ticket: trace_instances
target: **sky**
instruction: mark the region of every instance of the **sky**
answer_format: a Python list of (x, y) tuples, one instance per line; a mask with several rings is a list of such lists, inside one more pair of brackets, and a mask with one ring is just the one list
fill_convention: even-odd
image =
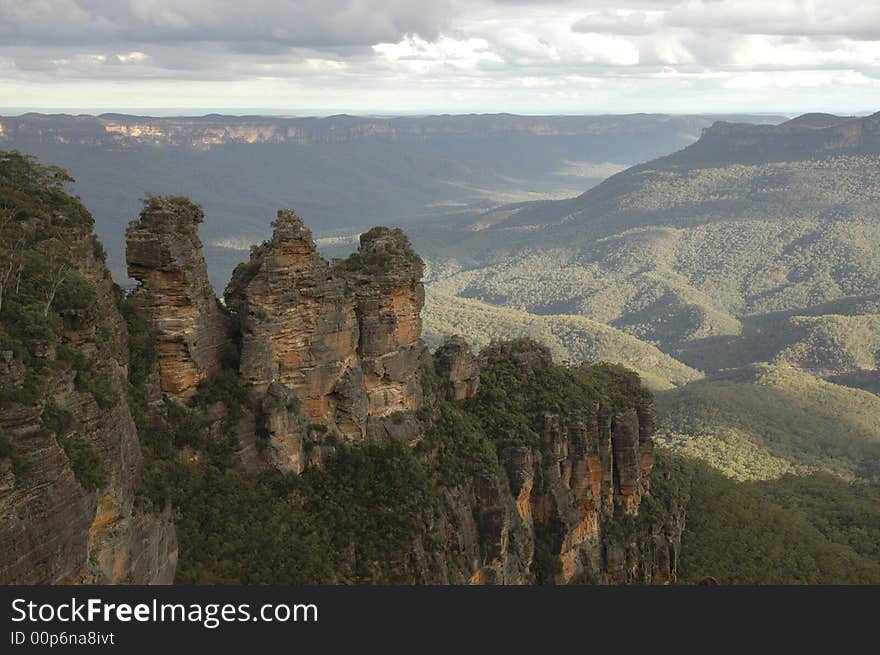
[(199, 114), (213, 111), (290, 114), (366, 113), (375, 114), (495, 112), (538, 114), (576, 114), (653, 112), (690, 113), (762, 112), (796, 114), (811, 111), (862, 113), (880, 110), (880, 0), (546, 0), (0, 0), (0, 108)]

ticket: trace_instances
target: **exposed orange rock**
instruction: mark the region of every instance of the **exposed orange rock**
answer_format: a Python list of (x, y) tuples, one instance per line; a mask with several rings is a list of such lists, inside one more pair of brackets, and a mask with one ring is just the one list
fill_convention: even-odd
[[(237, 269), (225, 297), (227, 304), (239, 317), (242, 332), (241, 345), (241, 373), (243, 380), (263, 396), (271, 384), (278, 383), (293, 390), (300, 404), (300, 411), (309, 423), (336, 426), (336, 401), (332, 393), (351, 369), (358, 366), (357, 357), (358, 327), (352, 298), (346, 294), (342, 281), (334, 276), (328, 264), (318, 254), (310, 232), (292, 211), (281, 210), (275, 223), (272, 240), (260, 247), (245, 269)], [(363, 426), (346, 423), (346, 427), (354, 433), (363, 433)]]
[(353, 291), (359, 330), (358, 355), (361, 361), (368, 398), (368, 414), (380, 418), (399, 411), (418, 409), (422, 402), (422, 393), (417, 372), (424, 349), (421, 339), (422, 329), (421, 311), (424, 305), (425, 294), (422, 282), (423, 265), (402, 230), (376, 227), (361, 235), (359, 251), (337, 267)]
[(199, 382), (220, 370), (227, 337), (227, 320), (218, 305), (208, 278), (197, 227), (205, 216), (200, 208), (184, 198), (149, 198), (139, 220), (132, 222), (127, 231), (126, 252), (129, 275), (140, 283), (131, 296), (156, 338), (162, 391), (179, 400), (192, 396)]
[[(95, 282), (95, 297), (90, 307), (62, 312), (62, 346), (80, 355), (94, 375), (103, 379), (112, 397), (99, 404), (95, 396), (76, 385), (77, 373), (56, 357), (60, 348), (47, 349), (41, 354), (51, 366), (34, 403), (7, 402), (0, 404), (0, 430), (14, 437), (19, 455), (28, 465), (16, 473), (8, 465), (8, 459), (0, 458), (0, 584), (128, 583), (171, 583), (175, 574), (177, 551), (176, 533), (170, 514), (155, 514), (138, 507), (134, 497), (141, 478), (142, 457), (137, 430), (125, 399), (128, 356), (128, 331), (117, 308), (112, 281), (103, 261), (94, 255), (90, 231), (82, 227), (81, 234), (70, 234), (76, 255), (74, 264), (85, 278)], [(91, 445), (100, 461), (104, 479), (99, 488), (88, 491), (78, 480), (59, 440), (73, 437)], [(24, 383), (28, 365), (10, 351), (0, 352), (0, 373), (4, 386), (17, 387)], [(50, 421), (49, 411), (67, 416), (62, 423)]]
[[(373, 229), (362, 237), (360, 252), (337, 267), (332, 267), (319, 255), (310, 231), (292, 210), (280, 210), (273, 225), (273, 238), (253, 250), (250, 261), (238, 266), (225, 293), (225, 302), (235, 316), (241, 331), (240, 375), (249, 386), (270, 440), (272, 462), (281, 469), (299, 471), (305, 466), (304, 441), (314, 428), (350, 440), (365, 439), (371, 418), (380, 419), (398, 411), (418, 409), (422, 401), (417, 369), (424, 350), (421, 340), (421, 311), (424, 301), (420, 262), (408, 262), (412, 248), (400, 230)], [(291, 392), (291, 402), (278, 402), (286, 389)], [(292, 411), (304, 420), (298, 422)]]
[[(634, 582), (666, 583), (675, 581), (683, 516), (668, 516), (658, 525), (645, 524), (629, 541), (618, 543), (611, 527), (627, 515), (636, 515), (649, 488), (648, 481), (653, 464), (653, 434), (657, 419), (650, 398), (634, 392), (629, 403), (612, 407), (597, 398), (595, 407), (577, 412), (559, 413), (549, 410), (544, 415), (539, 448), (525, 443), (507, 446), (498, 452), (505, 474), (502, 479), (476, 478), (471, 504), (481, 538), (481, 558), (468, 577), (472, 584), (533, 583), (537, 572), (533, 561), (540, 549), (544, 563), (549, 557), (558, 558), (559, 568), (556, 572), (543, 570), (543, 582), (568, 583), (582, 579), (611, 584)], [(527, 347), (502, 344), (491, 346), (480, 355), (484, 366), (487, 350), (515, 366), (524, 378), (533, 378), (552, 363), (548, 351), (537, 344)], [(462, 350), (458, 343), (445, 350), (442, 346), (435, 355), (435, 368), (444, 379), (456, 380), (447, 373), (455, 368), (447, 361)]]

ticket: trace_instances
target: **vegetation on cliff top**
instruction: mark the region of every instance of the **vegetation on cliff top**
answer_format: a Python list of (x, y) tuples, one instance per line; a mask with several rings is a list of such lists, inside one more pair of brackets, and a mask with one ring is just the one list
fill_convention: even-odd
[(143, 206), (138, 220), (130, 222), (127, 229), (132, 231), (142, 224), (159, 220), (180, 234), (192, 237), (197, 237), (197, 227), (204, 217), (203, 209), (187, 197), (181, 196), (151, 196), (143, 198)]
[[(195, 583), (414, 583), (422, 580), (421, 566), (436, 566), (436, 557), (445, 557), (437, 532), (439, 515), (452, 490), (467, 485), (476, 476), (501, 472), (498, 451), (518, 439), (536, 443), (544, 411), (583, 415), (595, 412), (600, 402), (608, 411), (645, 394), (636, 375), (619, 367), (601, 364), (571, 368), (551, 364), (548, 352), (533, 342), (525, 340), (490, 346), (483, 352), (485, 380), (477, 397), (460, 403), (446, 400), (444, 384), (431, 369), (423, 369), (423, 385), (430, 402), (418, 415), (426, 428), (426, 437), (414, 448), (399, 443), (342, 445), (321, 467), (309, 467), (300, 476), (268, 472), (254, 477), (238, 473), (231, 459), (211, 448), (198, 412), (219, 399), (229, 406), (242, 401), (234, 385), (222, 376), (203, 384), (191, 406), (169, 412), (170, 436), (146, 429), (142, 437), (147, 457), (142, 494), (158, 510), (170, 502), (175, 511), (181, 549), (177, 581)], [(558, 558), (547, 556), (536, 564), (540, 577), (548, 577), (559, 565)], [(199, 458), (180, 457), (183, 446), (203, 451)], [(426, 554), (421, 563), (412, 560), (413, 549)]]
[(412, 246), (409, 239), (401, 229), (376, 226), (360, 235), (360, 249), (345, 259), (334, 261), (334, 268), (344, 274), (370, 276), (378, 274), (397, 274), (404, 273), (419, 281), (423, 277), (424, 263)]
[[(61, 410), (50, 401), (45, 403), (47, 385), (66, 369), (74, 370), (75, 390), (91, 394), (101, 408), (110, 408), (118, 400), (108, 379), (97, 372), (99, 353), (90, 353), (65, 342), (64, 330), (76, 325), (93, 310), (96, 298), (96, 284), (86, 275), (90, 259), (98, 260), (96, 268), (103, 266), (103, 249), (92, 234), (93, 219), (79, 200), (65, 192), (64, 185), (72, 180), (63, 168), (40, 165), (31, 157), (15, 152), (0, 152), (0, 349), (11, 374), (0, 377), (0, 404), (42, 405), (43, 425), (56, 423)], [(95, 489), (105, 482), (99, 457), (91, 443), (82, 435), (72, 435), (50, 428), (66, 454), (77, 478), (86, 489)], [(5, 435), (6, 446), (0, 452), (12, 458), (15, 472), (24, 472), (27, 467), (12, 435)]]

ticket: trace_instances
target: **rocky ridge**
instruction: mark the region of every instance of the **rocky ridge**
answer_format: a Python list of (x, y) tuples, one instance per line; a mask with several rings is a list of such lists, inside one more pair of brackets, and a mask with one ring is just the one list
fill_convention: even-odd
[[(0, 426), (33, 467), (25, 474), (4, 454), (0, 503), (8, 518), (0, 535), (6, 558), (0, 565), (4, 582), (171, 582), (177, 561), (176, 532), (153, 479), (144, 504), (137, 502), (146, 440), (149, 466), (237, 468), (242, 482), (263, 468), (304, 475), (368, 444), (376, 454), (402, 447), (433, 508), (414, 506), (421, 518), (401, 517), (402, 525), (421, 525), (380, 562), (358, 562), (357, 547), (339, 552), (331, 579), (487, 584), (675, 582), (683, 517), (680, 508), (652, 497), (654, 405), (635, 374), (611, 365), (557, 366), (543, 346), (527, 341), (494, 344), (475, 355), (460, 338), (448, 339), (432, 357), (421, 342), (422, 263), (401, 230), (377, 227), (363, 234), (358, 252), (331, 265), (319, 256), (310, 232), (290, 209), (279, 211), (271, 239), (253, 249), (250, 260), (236, 269), (221, 305), (211, 293), (197, 231), (203, 212), (184, 198), (151, 198), (127, 234), (129, 271), (140, 282), (125, 304), (146, 326), (135, 338), (151, 343), (156, 359), (138, 359), (138, 381), (132, 379), (128, 332), (102, 260), (85, 230), (75, 258), (83, 275), (96, 289), (95, 300), (63, 311), (62, 351), (52, 345), (32, 348), (35, 357), (77, 363), (55, 367), (36, 403), (4, 403)], [(104, 477), (77, 470), (61, 446), (71, 434), (91, 443)], [(23, 389), (28, 365), (13, 352), (3, 354), (4, 376)]]

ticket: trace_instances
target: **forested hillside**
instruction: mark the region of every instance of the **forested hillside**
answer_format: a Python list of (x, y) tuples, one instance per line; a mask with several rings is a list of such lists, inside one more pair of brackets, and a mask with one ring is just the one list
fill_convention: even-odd
[[(247, 258), (248, 247), (265, 239), (270, 231), (268, 218), (278, 206), (293, 206), (309, 217), (318, 236), (355, 235), (375, 224), (416, 225), (430, 220), (445, 224), (469, 219), (491, 208), (513, 202), (571, 196), (636, 163), (672, 152), (694, 142), (717, 117), (650, 114), (591, 116), (519, 116), (508, 114), (389, 117), (339, 115), (324, 117), (246, 116), (156, 117), (107, 114), (101, 116), (28, 114), (16, 117), (0, 117), (0, 148), (19, 150), (66, 167), (77, 181), (73, 188), (94, 214), (97, 232), (107, 250), (110, 268), (119, 283), (125, 278), (122, 233), (128, 217), (139, 212), (139, 200), (146, 195), (186, 195), (205, 207), (211, 219), (202, 227), (212, 283), (220, 292), (236, 264)], [(739, 115), (728, 120), (779, 122), (780, 117)]]
[[(697, 143), (671, 155), (633, 167), (570, 200), (522, 204), (498, 209), (471, 223), (468, 230), (421, 229), (415, 239), (428, 256), (431, 291), (427, 327), (429, 332), (456, 329), (476, 341), (515, 330), (544, 334), (563, 358), (601, 357), (635, 366), (658, 391), (667, 444), (705, 458), (726, 472), (745, 479), (774, 477), (788, 471), (823, 469), (868, 478), (876, 476), (876, 423), (871, 418), (880, 384), (880, 142), (876, 137), (880, 115), (861, 118), (806, 116), (775, 127), (717, 123)], [(663, 354), (651, 371), (643, 363), (650, 348)], [(453, 304), (475, 308), (489, 304), (505, 310), (455, 311)]]

